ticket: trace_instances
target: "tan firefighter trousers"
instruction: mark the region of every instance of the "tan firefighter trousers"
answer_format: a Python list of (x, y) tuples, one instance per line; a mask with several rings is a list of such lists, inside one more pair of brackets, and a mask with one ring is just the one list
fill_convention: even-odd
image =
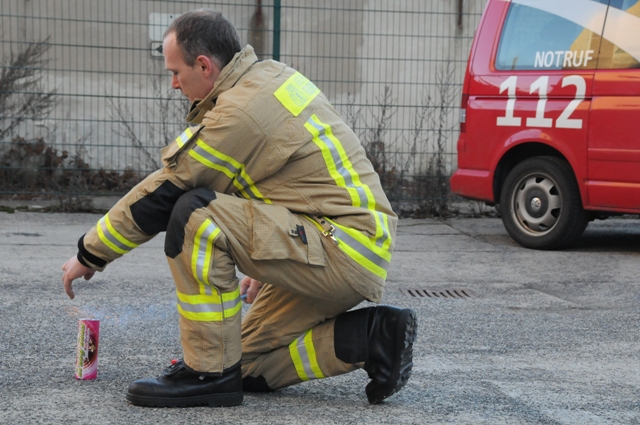
[[(184, 361), (191, 368), (199, 372), (219, 373), (242, 360), (242, 377), (263, 377), (272, 390), (312, 379), (334, 376), (354, 370), (362, 365), (347, 364), (336, 358), (334, 350), (334, 317), (364, 301), (364, 297), (353, 289), (349, 282), (366, 279), (348, 260), (331, 239), (324, 236), (309, 219), (292, 213), (282, 207), (212, 192), (207, 189), (196, 189), (182, 196), (175, 205), (167, 234), (167, 243), (182, 243), (180, 253), (168, 260), (176, 285)], [(241, 305), (236, 267), (241, 273), (266, 283), (241, 323)]]

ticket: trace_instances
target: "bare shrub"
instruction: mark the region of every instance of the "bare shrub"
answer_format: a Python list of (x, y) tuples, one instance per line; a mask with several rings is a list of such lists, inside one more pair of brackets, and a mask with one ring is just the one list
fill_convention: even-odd
[(449, 175), (446, 168), (446, 145), (453, 128), (448, 125), (449, 118), (453, 109), (459, 92), (455, 83), (454, 64), (448, 60), (444, 65), (439, 68), (436, 77), (436, 92), (434, 96), (429, 95), (423, 103), (426, 111), (425, 119), (428, 127), (428, 136), (424, 141), (421, 152), (431, 152), (425, 174), (416, 177), (413, 187), (414, 195), (418, 200), (418, 209), (412, 214), (416, 217), (447, 217), (450, 213), (450, 200)]
[(140, 181), (138, 174), (129, 169), (122, 172), (91, 169), (83, 159), (82, 141), (78, 146), (75, 153), (71, 154), (65, 150), (60, 152), (46, 143), (42, 138), (27, 140), (21, 137), (15, 137), (0, 157), (0, 181), (5, 192), (21, 192), (23, 198), (30, 198), (36, 195), (45, 196), (50, 193), (58, 193), (60, 197), (76, 197), (82, 194), (124, 193)]
[(16, 52), (12, 51), (8, 56), (2, 58), (2, 65), (0, 73), (0, 114), (3, 118), (0, 122), (0, 140), (4, 140), (9, 135), (25, 120), (45, 117), (49, 115), (56, 103), (56, 90), (44, 91), (42, 81), (44, 76), (42, 72), (48, 61), (44, 57), (50, 46), (48, 38), (42, 41), (25, 44), (22, 49)]
[(144, 101), (142, 107), (145, 112), (142, 121), (135, 119), (128, 105), (123, 101), (114, 96), (107, 96), (110, 116), (116, 123), (115, 133), (129, 141), (142, 155), (144, 164), (147, 170), (154, 170), (161, 167), (160, 154), (159, 150), (173, 141), (185, 128), (184, 120), (178, 121), (177, 117), (183, 118), (189, 107), (188, 99), (180, 96), (178, 91), (164, 85), (164, 71), (158, 71), (150, 80), (153, 91), (152, 100)]
[(382, 187), (394, 210), (401, 216), (426, 217), (448, 217), (451, 213), (451, 198), (446, 160), (447, 143), (453, 129), (448, 123), (458, 95), (458, 90), (455, 84), (455, 67), (452, 61), (447, 61), (438, 71), (436, 78), (436, 88), (434, 93), (428, 92), (423, 93), (421, 103), (414, 111), (411, 129), (404, 131), (391, 141), (389, 134), (391, 119), (397, 112), (397, 105), (390, 86), (385, 86), (382, 95), (376, 99), (376, 104), (368, 108), (368, 114), (363, 116), (361, 107), (356, 107), (354, 94), (348, 94), (344, 114), (346, 123), (359, 136), (366, 153), (380, 179)]
[[(345, 121), (359, 136), (368, 158), (379, 175), (383, 189), (395, 211), (402, 216), (425, 217), (446, 217), (450, 214), (451, 206), (449, 183), (449, 177), (446, 166), (446, 146), (453, 129), (448, 123), (458, 93), (454, 81), (454, 63), (448, 60), (437, 72), (435, 93), (423, 93), (421, 104), (415, 109), (410, 130), (406, 130), (391, 140), (389, 134), (391, 119), (397, 112), (397, 105), (390, 86), (385, 86), (382, 95), (376, 99), (376, 104), (368, 109), (368, 114), (364, 117), (361, 109), (355, 106), (355, 96), (348, 94), (345, 110)], [(364, 122), (364, 128), (359, 127), (360, 121)]]
[(393, 98), (391, 88), (385, 85), (383, 95), (375, 99), (377, 103), (375, 107), (370, 108), (371, 123), (364, 131), (361, 141), (368, 157), (372, 164), (374, 169), (379, 176), (384, 189), (392, 194), (394, 193), (393, 189), (398, 185), (398, 172), (396, 164), (390, 156), (387, 138), (388, 129), (391, 119), (397, 111), (396, 100)]

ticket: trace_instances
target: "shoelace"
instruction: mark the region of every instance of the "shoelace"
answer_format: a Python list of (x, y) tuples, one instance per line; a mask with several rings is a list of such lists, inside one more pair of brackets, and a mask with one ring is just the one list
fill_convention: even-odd
[[(164, 372), (166, 375), (170, 375), (177, 372), (181, 369), (184, 368), (184, 364), (182, 359), (172, 359), (171, 361), (171, 365), (166, 368)], [(205, 379), (205, 375), (201, 375), (197, 378), (200, 380), (204, 380)]]
[(175, 373), (183, 367), (183, 363), (182, 359), (172, 359), (171, 361), (171, 365), (165, 368), (164, 373), (166, 375), (171, 375)]

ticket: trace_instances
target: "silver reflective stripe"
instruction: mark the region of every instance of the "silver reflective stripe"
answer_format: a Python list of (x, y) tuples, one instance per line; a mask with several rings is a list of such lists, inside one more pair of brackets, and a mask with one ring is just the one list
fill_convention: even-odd
[(246, 190), (249, 196), (255, 199), (259, 199), (259, 197), (250, 190), (249, 191), (251, 185), (246, 180), (241, 174), (241, 170), (235, 166), (231, 163), (215, 156), (200, 147), (196, 145), (193, 149), (194, 153), (195, 152), (209, 161), (222, 167), (226, 169), (235, 176), (237, 182), (241, 185), (244, 190)]
[(326, 146), (328, 147), (337, 170), (340, 175), (344, 178), (346, 186), (356, 190), (360, 199), (360, 205), (368, 209), (368, 197), (363, 187), (354, 184), (351, 173), (346, 168), (344, 165), (336, 147), (332, 141), (325, 135), (325, 127), (318, 124), (311, 118), (307, 122), (315, 128), (319, 133), (319, 139), (323, 141)]
[(339, 228), (335, 227), (333, 234), (337, 239), (346, 244), (363, 256), (373, 263), (387, 271), (389, 264), (387, 260), (377, 255), (350, 235)]
[(382, 247), (382, 246), (389, 238), (389, 233), (388, 229), (384, 220), (385, 215), (377, 211), (375, 213), (378, 217), (380, 221), (380, 227), (382, 228), (383, 234), (381, 237), (376, 240), (376, 244), (378, 247)]
[(309, 379), (321, 379), (323, 376), (316, 376), (316, 375), (311, 365), (311, 362), (305, 344), (304, 340), (307, 333), (305, 333), (296, 339), (296, 348), (303, 367), (306, 374)]
[[(372, 214), (376, 214), (382, 234), (375, 242), (376, 246), (382, 247), (386, 241), (390, 238), (389, 230), (384, 220), (384, 214), (369, 208), (369, 198), (365, 189), (362, 185), (356, 185), (353, 180), (353, 176), (345, 166), (340, 155), (338, 147), (334, 143), (325, 133), (325, 126), (318, 123), (312, 117), (306, 122), (319, 132), (318, 137), (324, 144), (328, 148), (337, 171), (345, 181), (345, 187), (348, 189), (355, 189), (358, 195), (361, 207), (368, 209)], [(369, 255), (362, 253), (365, 257), (369, 258)]]
[(236, 176), (240, 174), (240, 170), (229, 162), (221, 159), (211, 154), (207, 151), (203, 149), (199, 146), (194, 146), (193, 150), (203, 157), (212, 162), (220, 166), (229, 170), (232, 174)]
[(241, 301), (240, 297), (237, 297), (232, 300), (227, 301), (223, 301), (223, 307), (224, 311), (226, 311), (235, 308)]
[[(180, 140), (177, 140), (179, 146), (181, 147), (186, 143), (188, 142), (190, 138), (193, 133), (188, 129), (189, 130), (185, 130), (178, 138)], [(191, 133), (192, 134), (187, 134), (187, 132)]]
[(110, 231), (107, 225), (105, 217), (100, 220), (100, 225), (102, 229), (104, 235), (108, 240), (110, 242), (118, 248), (124, 251), (132, 251), (133, 247), (124, 244), (115, 237)]
[(183, 310), (188, 312), (199, 313), (223, 313), (223, 306), (220, 304), (190, 304), (178, 299), (178, 303)]
[(196, 271), (197, 275), (201, 282), (207, 284), (204, 286), (206, 295), (212, 295), (212, 288), (205, 279), (204, 274), (204, 264), (206, 257), (208, 245), (208, 237), (218, 228), (211, 222), (200, 236), (196, 266)]

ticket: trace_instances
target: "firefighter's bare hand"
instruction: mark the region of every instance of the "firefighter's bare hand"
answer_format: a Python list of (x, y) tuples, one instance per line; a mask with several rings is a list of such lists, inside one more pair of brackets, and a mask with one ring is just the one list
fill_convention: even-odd
[(70, 259), (62, 266), (63, 274), (62, 278), (65, 291), (71, 300), (75, 297), (72, 286), (72, 281), (83, 276), (85, 280), (89, 280), (95, 274), (95, 270), (85, 266), (74, 256)]
[(258, 294), (264, 283), (252, 278), (248, 277), (244, 277), (240, 283), (240, 291), (241, 295), (246, 295), (245, 303), (252, 304)]

